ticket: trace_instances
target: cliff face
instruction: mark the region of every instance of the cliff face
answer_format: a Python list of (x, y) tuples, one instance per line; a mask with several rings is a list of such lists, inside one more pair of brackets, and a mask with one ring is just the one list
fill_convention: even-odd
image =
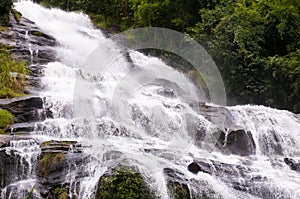
[(8, 99), (0, 99), (0, 109), (6, 109), (14, 115), (14, 124), (8, 128), (6, 134), (0, 135), (0, 177), (1, 181), (0, 185), (1, 193), (0, 198), (25, 198), (34, 188), (32, 186), (37, 179), (35, 177), (36, 167), (41, 154), (40, 141), (32, 138), (30, 134), (34, 129), (36, 122), (45, 120), (47, 117), (51, 117), (51, 112), (43, 107), (44, 99), (38, 96), (38, 91), (42, 89), (40, 79), (43, 74), (43, 65), (55, 60), (56, 56), (55, 51), (51, 48), (57, 45), (55, 39), (50, 36), (45, 34), (32, 22), (22, 17), (18, 23), (13, 14), (10, 14), (10, 26), (5, 28), (0, 33), (0, 43), (6, 45), (11, 46), (10, 50), (16, 60), (22, 60), (26, 62), (26, 65), (30, 72), (26, 78), (28, 83), (25, 93), (28, 94), (24, 97)]

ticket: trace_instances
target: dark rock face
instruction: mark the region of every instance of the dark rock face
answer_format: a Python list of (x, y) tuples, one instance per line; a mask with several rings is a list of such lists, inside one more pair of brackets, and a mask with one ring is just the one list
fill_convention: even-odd
[(14, 58), (20, 60), (24, 60), (29, 66), (30, 64), (39, 65), (44, 64), (55, 60), (56, 54), (52, 47), (57, 45), (56, 40), (52, 37), (41, 32), (41, 30), (32, 22), (22, 17), (19, 23), (15, 22), (12, 13), (10, 17), (11, 19), (11, 23), (12, 27), (7, 30), (9, 31), (0, 31), (0, 43), (6, 44), (12, 46), (13, 46), (13, 50)]
[(55, 61), (57, 57), (55, 51), (53, 47), (58, 45), (54, 38), (44, 33), (32, 22), (22, 17), (21, 18), (20, 22), (16, 22), (14, 18), (13, 14), (10, 14), (10, 21), (11, 27), (6, 28), (5, 31), (0, 31), (0, 43), (11, 46), (12, 47), (11, 51), (15, 59), (26, 61), (27, 67), (31, 73), (27, 78), (28, 82), (28, 87), (25, 93), (34, 93), (38, 90), (41, 89), (40, 78), (42, 76), (44, 64)]
[[(257, 174), (255, 170), (249, 168), (249, 167), (241, 165), (231, 164), (220, 162), (212, 160), (202, 159), (198, 159), (200, 160), (195, 160), (188, 166), (188, 170), (196, 175), (199, 172), (207, 173), (208, 174), (217, 177), (235, 190), (251, 194), (258, 197), (267, 198), (277, 198), (276, 191), (276, 187), (273, 189), (267, 184), (264, 182), (268, 181), (267, 177), (260, 175), (262, 174)], [(238, 180), (242, 178), (244, 180)]]
[(188, 165), (188, 170), (193, 173), (196, 174), (199, 172), (203, 172), (205, 173), (212, 174), (212, 170), (211, 166), (207, 163), (203, 162), (192, 162), (192, 163)]
[(45, 119), (49, 113), (49, 111), (47, 114), (47, 110), (44, 110), (43, 105), (43, 99), (40, 97), (29, 96), (25, 97), (9, 99), (0, 99), (0, 107), (1, 109), (5, 109), (12, 113), (15, 117), (15, 123), (33, 122), (37, 121), (41, 121)]
[[(33, 139), (26, 137), (19, 139), (7, 141), (4, 145), (1, 146), (0, 151), (0, 187), (4, 198), (25, 198), (29, 192), (32, 187), (26, 187), (26, 180), (30, 180), (30, 175), (35, 172), (30, 166), (35, 163), (34, 156), (30, 158), (23, 154), (27, 152), (31, 153), (38, 154), (39, 152), (38, 148), (35, 148), (39, 145)], [(18, 182), (23, 180), (22, 189), (18, 189)], [(26, 149), (26, 151), (23, 150)]]
[(164, 175), (166, 176), (167, 182), (167, 186), (170, 197), (176, 199), (187, 198), (191, 198), (191, 194), (189, 189), (187, 185), (189, 180), (185, 179), (184, 174), (180, 172), (170, 168), (165, 168), (164, 171)]
[(22, 172), (25, 168), (26, 170), (28, 169), (28, 165), (26, 164), (21, 164), (21, 159), (18, 155), (11, 153), (13, 154), (8, 154), (6, 153), (4, 148), (1, 148), (0, 155), (0, 187), (3, 188), (8, 185), (10, 184), (17, 179), (21, 180), (24, 175), (24, 173)]
[(284, 158), (284, 162), (292, 169), (290, 170), (294, 170), (300, 172), (300, 162), (297, 163), (294, 159), (290, 158)]
[(220, 136), (216, 145), (216, 147), (226, 154), (233, 154), (243, 156), (252, 155), (250, 154), (255, 154), (255, 145), (251, 132), (247, 132), (243, 130), (239, 130), (237, 131), (232, 131), (228, 134), (226, 139), (225, 133), (222, 132)]
[(64, 195), (69, 192), (70, 186), (70, 181), (66, 180), (66, 176), (72, 171), (73, 178), (76, 179), (73, 183), (75, 183), (78, 187), (80, 184), (80, 179), (86, 176), (83, 168), (87, 162), (88, 156), (82, 153), (80, 146), (77, 142), (73, 141), (57, 141), (53, 140), (51, 141), (45, 142), (40, 145), (42, 152), (37, 163), (36, 167), (38, 179), (40, 183), (38, 188), (43, 198), (59, 198), (60, 195)]

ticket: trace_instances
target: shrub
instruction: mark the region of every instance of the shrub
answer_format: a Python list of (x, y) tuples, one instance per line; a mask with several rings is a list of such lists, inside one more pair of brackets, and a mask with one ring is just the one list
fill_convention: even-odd
[(13, 124), (14, 122), (14, 117), (9, 111), (5, 110), (0, 110), (0, 133), (3, 134), (8, 127), (8, 126)]
[(25, 62), (23, 61), (15, 61), (12, 57), (11, 53), (9, 51), (10, 47), (3, 45), (0, 44), (0, 98), (5, 98), (18, 97), (24, 95), (24, 90), (26, 83), (26, 76), (29, 72), (29, 71), (25, 66)]

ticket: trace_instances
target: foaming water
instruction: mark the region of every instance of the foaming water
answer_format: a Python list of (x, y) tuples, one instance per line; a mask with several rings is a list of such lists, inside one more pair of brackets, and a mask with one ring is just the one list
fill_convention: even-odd
[[(218, 142), (218, 138), (211, 139), (201, 145), (197, 145), (198, 134), (214, 135), (219, 129), (225, 129), (224, 125), (212, 122), (202, 114), (190, 107), (190, 101), (205, 102), (206, 98), (191, 82), (185, 75), (173, 69), (158, 58), (150, 57), (138, 52), (129, 50), (130, 62), (123, 51), (115, 42), (104, 37), (100, 30), (94, 29), (89, 18), (81, 13), (66, 12), (56, 9), (47, 9), (28, 1), (15, 2), (15, 7), (25, 17), (34, 22), (46, 33), (53, 36), (60, 44), (55, 49), (57, 53), (57, 61), (46, 65), (42, 82), (46, 89), (39, 94), (45, 97), (45, 106), (52, 112), (53, 118), (37, 124), (34, 137), (41, 139), (72, 139), (89, 146), (83, 151), (91, 157), (84, 168), (80, 167), (87, 175), (82, 178), (82, 183), (78, 186), (72, 177), (77, 171), (70, 171), (65, 181), (70, 184), (69, 197), (74, 198), (93, 198), (98, 179), (110, 168), (122, 164), (136, 167), (144, 176), (149, 184), (156, 192), (158, 198), (171, 198), (167, 188), (168, 178), (165, 168), (174, 171), (180, 180), (187, 184), (192, 195), (201, 196), (204, 192), (213, 198), (255, 198), (268, 197), (295, 198), (299, 192), (292, 192), (299, 188), (300, 180), (298, 173), (289, 169), (283, 162), (284, 157), (299, 158), (300, 122), (292, 113), (259, 106), (246, 106), (224, 107), (230, 120), (230, 125), (225, 128), (241, 127), (252, 134), (256, 149), (255, 154), (247, 156), (225, 155), (219, 151), (208, 150), (205, 146), (211, 149)], [(196, 175), (188, 171), (187, 167), (194, 160), (201, 160), (211, 165), (213, 169), (211, 174), (200, 172)], [(99, 65), (99, 73), (94, 73)], [(237, 179), (231, 177), (232, 172)]]

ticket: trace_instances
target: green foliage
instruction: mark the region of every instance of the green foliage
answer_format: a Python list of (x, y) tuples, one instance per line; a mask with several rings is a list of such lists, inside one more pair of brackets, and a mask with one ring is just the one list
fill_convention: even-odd
[(168, 0), (130, 0), (132, 7), (136, 26), (142, 26), (146, 27), (149, 26), (164, 27), (178, 30), (183, 31), (188, 27), (192, 25), (199, 20), (198, 13), (199, 6), (199, 2), (196, 0), (185, 1), (179, 0), (170, 1)]
[(171, 196), (171, 198), (175, 199), (190, 198), (191, 198), (189, 189), (186, 184), (181, 184), (177, 182), (168, 182), (168, 190)]
[(55, 198), (60, 199), (68, 199), (68, 194), (65, 188), (58, 188), (60, 187), (56, 188), (54, 191), (54, 194)]
[(96, 26), (115, 32), (125, 30), (132, 27), (143, 27), (152, 26), (169, 28), (189, 34), (198, 41), (209, 51), (220, 70), (224, 80), (230, 104), (247, 103), (262, 104), (291, 110), (300, 113), (299, 88), (299, 71), (300, 29), (300, 0), (274, 0), (270, 1), (260, 0), (191, 0), (187, 1), (179, 0), (106, 0), (102, 1), (82, 0), (75, 1), (61, 0), (37, 0), (45, 5), (59, 7), (66, 10), (79, 10), (89, 14)]
[(29, 70), (25, 67), (25, 62), (22, 61), (20, 62), (15, 61), (12, 57), (10, 52), (9, 51), (9, 47), (0, 44), (0, 98), (7, 98), (23, 96), (23, 92), (26, 84), (26, 80), (25, 75), (29, 74)]
[(194, 27), (190, 29), (194, 32), (194, 37), (202, 41), (209, 50), (215, 61), (221, 70), (227, 89), (229, 96), (242, 103), (248, 103), (263, 104), (282, 108), (286, 108), (295, 111), (300, 111), (299, 92), (298, 92), (300, 85), (298, 79), (299, 64), (300, 15), (300, 1), (281, 1), (277, 0), (271, 1), (253, 0), (221, 1), (211, 8), (204, 8), (200, 10), (201, 21)]
[(22, 17), (21, 13), (13, 9), (12, 8), (12, 12), (14, 17), (18, 24), (19, 22), (20, 24), (21, 19), (21, 15)]
[(1, 0), (0, 3), (0, 24), (3, 25), (8, 25), (9, 19), (9, 13), (11, 8), (13, 4), (13, 0)]
[(41, 175), (43, 176), (47, 176), (49, 173), (57, 171), (62, 166), (65, 159), (65, 155), (62, 153), (46, 153), (39, 161), (39, 170)]
[(144, 180), (140, 174), (130, 169), (126, 168), (118, 168), (112, 176), (102, 176), (99, 182), (99, 187), (97, 191), (97, 194), (96, 198), (103, 199), (150, 199), (154, 198), (154, 196), (151, 192), (147, 186), (147, 185)]
[(5, 131), (8, 127), (8, 126), (13, 124), (14, 122), (14, 117), (9, 111), (5, 110), (0, 110), (0, 134), (6, 133), (5, 132)]

